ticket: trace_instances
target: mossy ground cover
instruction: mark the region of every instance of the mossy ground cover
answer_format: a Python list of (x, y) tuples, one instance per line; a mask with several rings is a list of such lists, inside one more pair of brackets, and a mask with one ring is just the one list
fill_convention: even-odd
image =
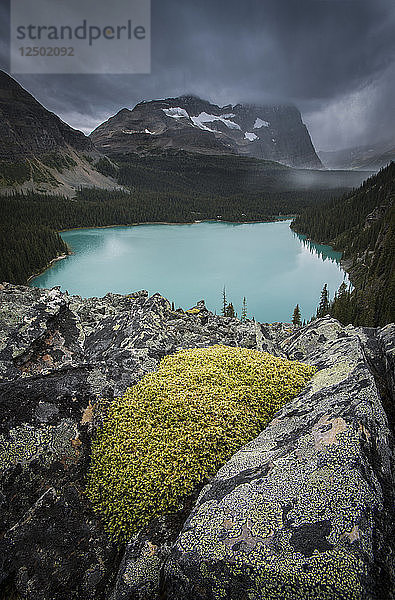
[(315, 371), (314, 367), (294, 361), (290, 361), (251, 349), (222, 346), (184, 350), (164, 358), (156, 372), (146, 376), (111, 405), (107, 418), (93, 445), (91, 466), (88, 477), (87, 494), (95, 509), (103, 518), (108, 531), (115, 538), (123, 540), (154, 517), (176, 509), (183, 499), (230, 458), (235, 451), (259, 434), (277, 410), (302, 390)]

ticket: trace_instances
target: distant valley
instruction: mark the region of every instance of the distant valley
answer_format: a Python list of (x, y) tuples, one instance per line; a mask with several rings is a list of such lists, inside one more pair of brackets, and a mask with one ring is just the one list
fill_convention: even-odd
[(395, 160), (395, 144), (393, 140), (386, 140), (384, 141), (364, 146), (355, 147), (336, 151), (319, 151), (318, 155), (323, 163), (324, 167), (331, 169), (345, 169), (368, 170), (376, 171), (385, 166), (390, 162)]
[[(255, 222), (272, 221), (284, 216), (293, 218), (296, 230), (316, 241), (334, 244), (339, 251), (344, 250), (352, 257), (351, 273), (358, 292), (342, 297), (341, 306), (347, 304), (347, 311), (340, 309), (343, 321), (370, 325), (387, 321), (391, 312), (391, 293), (386, 287), (393, 258), (389, 242), (393, 216), (393, 166), (366, 182), (381, 162), (393, 156), (391, 147), (381, 147), (321, 155), (322, 162), (332, 168), (325, 169), (313, 146), (310, 136), (298, 110), (291, 106), (215, 105), (193, 96), (141, 102), (132, 109), (125, 108), (99, 126), (88, 136), (72, 128), (43, 106), (6, 73), (0, 72), (0, 191), (3, 195), (0, 217), (0, 280), (23, 283), (57, 257), (70, 251), (58, 232), (62, 229), (143, 223), (190, 223), (195, 221), (216, 220), (232, 222)], [(375, 256), (381, 264), (376, 269)]]

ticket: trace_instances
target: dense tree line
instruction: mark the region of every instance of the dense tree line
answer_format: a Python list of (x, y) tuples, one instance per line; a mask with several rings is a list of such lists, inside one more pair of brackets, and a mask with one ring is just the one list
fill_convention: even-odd
[(117, 167), (109, 160), (105, 157), (101, 157), (94, 165), (95, 169), (104, 175), (115, 178), (117, 177), (118, 171)]
[(0, 161), (0, 185), (4, 185), (7, 186), (15, 184), (15, 183), (20, 184), (30, 179), (31, 175), (31, 167), (27, 161), (12, 162), (8, 161)]
[(1, 258), (0, 267), (0, 281), (7, 281), (15, 283), (25, 283), (30, 276), (39, 271), (45, 266), (54, 258), (68, 252), (67, 246), (58, 233), (51, 228), (40, 226), (36, 228), (29, 225), (12, 223), (5, 226), (0, 224), (0, 254)]
[(394, 205), (395, 189), (395, 164), (393, 162), (376, 175), (366, 180), (358, 189), (324, 205), (304, 209), (291, 225), (294, 230), (307, 235), (310, 239), (331, 245), (337, 250), (343, 251), (343, 258), (347, 260), (347, 268), (354, 286), (352, 290), (342, 284), (327, 312), (346, 324), (351, 323), (358, 325), (374, 326), (386, 324), (395, 320), (395, 209)]

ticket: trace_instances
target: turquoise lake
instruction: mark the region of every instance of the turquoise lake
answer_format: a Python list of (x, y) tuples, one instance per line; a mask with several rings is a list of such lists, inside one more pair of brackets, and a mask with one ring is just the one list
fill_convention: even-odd
[(240, 316), (243, 297), (246, 296), (248, 316), (261, 322), (290, 321), (296, 303), (301, 307), (302, 318), (309, 318), (315, 313), (323, 285), (327, 283), (331, 298), (342, 282), (348, 280), (339, 263), (341, 254), (326, 246), (314, 244), (305, 240), (290, 229), (290, 221), (278, 221), (271, 223), (240, 224), (219, 222), (205, 222), (182, 225), (147, 224), (138, 226), (82, 229), (62, 232), (62, 238), (72, 247), (73, 255), (57, 262), (41, 275), (31, 280), (30, 285), (43, 288), (61, 286), (61, 290), (86, 297), (95, 296), (99, 297), (111, 292), (123, 294), (145, 289), (151, 294), (158, 292), (183, 309), (188, 309), (201, 299), (205, 299), (207, 308), (220, 314), (222, 305), (222, 290), (225, 285), (228, 302), (232, 302)]

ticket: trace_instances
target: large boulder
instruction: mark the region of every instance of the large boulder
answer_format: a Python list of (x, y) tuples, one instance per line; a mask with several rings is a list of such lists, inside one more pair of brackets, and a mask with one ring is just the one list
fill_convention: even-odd
[[(303, 393), (282, 409), (262, 433), (233, 456), (202, 491), (164, 566), (164, 586), (168, 600), (195, 599), (269, 600), (288, 599), (379, 600), (393, 597), (394, 584), (393, 555), (394, 482), (393, 477), (393, 441), (376, 382), (369, 367), (366, 343), (374, 332), (343, 327), (331, 318), (324, 318), (305, 327), (283, 342), (282, 347), (289, 357), (315, 365), (320, 369)], [(376, 334), (376, 341), (385, 352), (375, 355), (376, 362), (387, 365), (394, 357), (388, 339), (395, 331), (393, 326)]]
[[(103, 298), (84, 299), (62, 293), (58, 288), (47, 290), (0, 284), (0, 598), (16, 595), (31, 600), (105, 599), (111, 591), (114, 580), (121, 590), (118, 572), (127, 567), (140, 550), (144, 556), (147, 535), (142, 533), (133, 547), (129, 543), (127, 556), (120, 563), (122, 556), (94, 515), (84, 495), (86, 473), (90, 454), (90, 441), (101, 415), (91, 409), (100, 398), (109, 400), (121, 394), (147, 372), (154, 370), (162, 357), (181, 348), (222, 344), (274, 348), (272, 339), (265, 339), (256, 323), (218, 317), (209, 312), (202, 301), (189, 311), (173, 311), (168, 301), (158, 294), (149, 298), (146, 291), (125, 296), (110, 294)], [(165, 527), (160, 557), (167, 555), (183, 523), (178, 516)], [(151, 589), (147, 583), (141, 582), (141, 590)]]

